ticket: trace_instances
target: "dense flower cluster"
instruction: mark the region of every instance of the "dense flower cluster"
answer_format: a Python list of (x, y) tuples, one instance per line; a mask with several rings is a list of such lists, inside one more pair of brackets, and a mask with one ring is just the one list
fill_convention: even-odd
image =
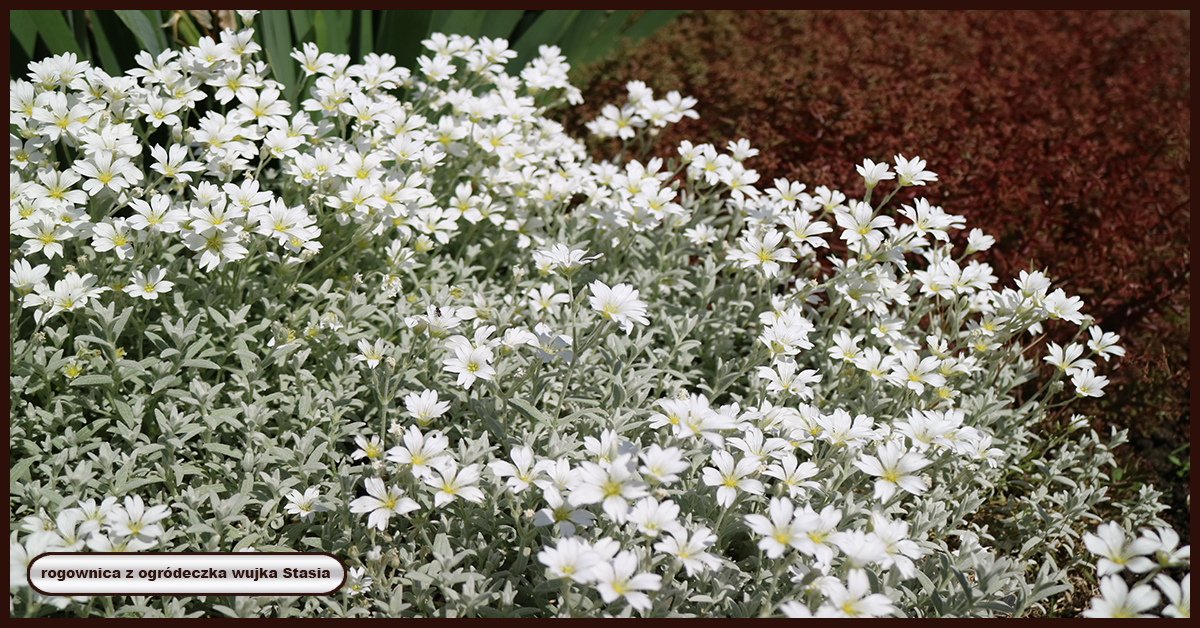
[[(913, 192), (962, 215), (1000, 242), (985, 255), (1006, 284), (1022, 270), (1040, 269), (1088, 300), (1089, 311), (1106, 329), (1120, 334), (1131, 353), (1106, 375), (1112, 380), (1105, 395), (1080, 406), (1106, 425), (1131, 428), (1130, 456), (1168, 495), (1173, 525), (1188, 528), (1188, 479), (1166, 455), (1189, 441), (1190, 93), (1190, 35), (1188, 14), (1178, 11), (726, 11), (693, 11), (635, 47), (580, 72), (586, 102), (561, 117), (570, 129), (583, 129), (605, 103), (622, 97), (629, 80), (641, 80), (658, 91), (677, 90), (696, 98), (702, 117), (663, 129), (650, 155), (670, 156), (679, 142), (703, 137), (715, 143), (743, 136), (762, 151), (753, 164), (766, 182), (781, 177), (855, 193), (871, 186), (875, 178), (859, 162), (916, 148), (941, 176), (932, 185), (899, 193), (900, 201)], [(1071, 331), (1049, 329), (1049, 341), (1070, 342)]]
[[(76, 442), (111, 435), (120, 453), (101, 441), (84, 450), (115, 479), (96, 478), (89, 461), (62, 477), (49, 463), (14, 472), (14, 517), (82, 489), (123, 491), (132, 467), (144, 473), (136, 492), (172, 501), (171, 509), (141, 511), (142, 498), (129, 495), (107, 538), (141, 539), (169, 516), (190, 524), (160, 543), (167, 550), (319, 548), (344, 554), (353, 569), (343, 597), (243, 601), (225, 614), (551, 614), (919, 616), (1023, 612), (1052, 593), (1081, 559), (1051, 568), (1052, 547), (1080, 543), (1078, 531), (1105, 500), (1103, 473), (1123, 433), (1105, 441), (1073, 419), (1056, 434), (1039, 433), (1038, 422), (1075, 399), (1104, 392), (1095, 359), (1118, 353), (1117, 338), (1082, 314), (1082, 303), (1036, 271), (1003, 288), (988, 264), (967, 257), (992, 243), (980, 232), (962, 250), (947, 235), (965, 221), (918, 197), (894, 213), (887, 205), (898, 190), (937, 180), (918, 156), (862, 165), (871, 191), (896, 181), (882, 203), (781, 179), (760, 190), (749, 143), (679, 145), (672, 159), (596, 161), (545, 112), (578, 99), (558, 49), (548, 47), (515, 78), (505, 72), (506, 41), (435, 35), (412, 73), (387, 56), (369, 55), (359, 64), (308, 45), (293, 53), (311, 85), (292, 111), (291, 87), (273, 82), (248, 29), (184, 51), (139, 56), (140, 70), (115, 78), (65, 55), (40, 62), (13, 85), (12, 118), (27, 165), (13, 165), (10, 221), (23, 249), (10, 274), (19, 305), (14, 344), (14, 434), (33, 455), (76, 456)], [(658, 128), (694, 115), (691, 100), (672, 93), (661, 101), (636, 81), (623, 108), (606, 109), (592, 131), (643, 144)], [(1051, 325), (1075, 325), (1092, 339), (1052, 350), (1053, 382), (1019, 407), (1008, 394), (1038, 366), (1026, 343)], [(1162, 526), (1156, 493), (1123, 505), (1129, 525)], [(985, 501), (1002, 497), (1025, 510), (981, 524)], [(198, 599), (163, 603), (163, 614), (208, 607)], [(21, 588), (23, 610), (36, 615), (38, 601)], [(1079, 451), (1090, 451), (1092, 465), (1068, 468)]]

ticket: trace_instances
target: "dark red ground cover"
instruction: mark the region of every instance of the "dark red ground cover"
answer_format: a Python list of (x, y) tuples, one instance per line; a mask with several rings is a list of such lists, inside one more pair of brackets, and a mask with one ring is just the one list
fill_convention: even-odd
[(648, 41), (610, 60), (581, 70), (587, 103), (563, 122), (576, 131), (607, 102), (624, 102), (626, 81), (643, 80), (660, 96), (673, 89), (697, 98), (700, 120), (679, 123), (662, 132), (654, 154), (671, 157), (680, 140), (726, 142), (743, 136), (762, 152), (747, 164), (761, 173), (760, 186), (780, 177), (861, 195), (862, 181), (853, 168), (865, 158), (890, 162), (896, 153), (924, 158), (939, 177), (937, 184), (903, 191), (900, 200), (919, 194), (998, 239), (986, 258), (1006, 285), (1021, 269), (1042, 269), (1067, 293), (1080, 295), (1103, 328), (1121, 335), (1128, 354), (1117, 366), (1102, 369), (1111, 381), (1102, 400), (1069, 408), (1095, 415), (1097, 427), (1131, 427), (1130, 482), (1149, 481), (1166, 492), (1173, 511), (1164, 515), (1188, 538), (1187, 481), (1167, 459), (1170, 452), (1189, 441), (1190, 121), (1190, 17), (1179, 12), (849, 12), (702, 11), (686, 15)]

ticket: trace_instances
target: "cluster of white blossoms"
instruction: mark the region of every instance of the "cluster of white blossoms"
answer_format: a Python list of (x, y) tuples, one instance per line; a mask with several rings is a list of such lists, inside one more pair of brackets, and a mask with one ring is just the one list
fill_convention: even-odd
[[(1163, 616), (1185, 618), (1190, 616), (1190, 545), (1180, 547), (1179, 535), (1169, 528), (1143, 529), (1141, 536), (1132, 539), (1117, 521), (1099, 525), (1095, 534), (1085, 534), (1083, 540), (1089, 552), (1099, 557), (1096, 567), (1101, 597), (1092, 598), (1090, 608), (1083, 612), (1084, 617), (1107, 618), (1156, 617), (1146, 612), (1158, 608), (1164, 595), (1168, 604), (1160, 610)], [(1188, 568), (1188, 573), (1178, 582), (1163, 569), (1184, 567)], [(1121, 575), (1127, 571), (1139, 580), (1131, 589)]]
[[(85, 549), (97, 552), (136, 552), (154, 548), (166, 531), (162, 522), (170, 516), (172, 510), (166, 505), (147, 506), (140, 496), (128, 494), (123, 501), (111, 495), (98, 503), (94, 498), (77, 501), (75, 506), (64, 508), (51, 517), (44, 510), (23, 519), (19, 530), (13, 529), (14, 538), (10, 542), (10, 587), (28, 587), (28, 566), (35, 557), (48, 552), (79, 552)], [(65, 608), (73, 601), (88, 601), (86, 597), (43, 596), (34, 590), (33, 597), (61, 609)], [(24, 541), (19, 543), (16, 538), (21, 532), (26, 533)]]
[[(243, 463), (249, 479), (275, 500), (261, 509), (263, 538), (351, 549), (349, 595), (369, 609), (496, 596), (462, 605), (471, 612), (497, 601), (560, 613), (705, 613), (710, 608), (793, 616), (877, 616), (941, 612), (935, 586), (960, 587), (944, 564), (988, 582), (994, 566), (1012, 587), (1049, 588), (1061, 574), (1024, 575), (1042, 545), (998, 540), (972, 514), (1011, 478), (1042, 474), (1031, 425), (1069, 376), (1076, 397), (1103, 394), (1096, 359), (1122, 355), (1117, 338), (1081, 314), (1082, 303), (1033, 270), (1002, 290), (989, 264), (965, 258), (995, 243), (976, 229), (957, 250), (950, 233), (965, 222), (918, 196), (893, 212), (870, 195), (890, 180), (896, 191), (938, 180), (921, 158), (862, 163), (866, 198), (780, 179), (760, 190), (748, 141), (677, 146), (678, 158), (597, 161), (547, 113), (558, 104), (580, 102), (559, 49), (547, 46), (515, 77), (505, 71), (515, 54), (502, 39), (433, 35), (411, 71), (388, 55), (369, 54), (360, 64), (307, 43), (293, 53), (308, 91), (272, 80), (249, 28), (178, 52), (138, 55), (139, 70), (114, 78), (68, 54), (35, 63), (27, 80), (11, 81), (10, 230), (22, 244), (10, 278), (22, 308), (33, 309), (37, 329), (76, 324), (65, 312), (137, 312), (142, 321), (201, 300), (214, 321), (186, 353), (188, 368), (232, 371), (169, 397), (198, 405), (213, 423), (228, 413), (306, 422), (299, 432), (238, 423), (236, 444), (256, 449)], [(146, 549), (169, 511), (132, 498), (84, 503), (42, 526), (12, 553), (57, 547)], [(644, 83), (631, 82), (627, 105), (608, 105), (588, 127), (595, 136), (647, 141), (661, 127), (695, 115), (694, 100), (672, 92), (659, 101)], [(1086, 327), (1090, 341), (1049, 347), (1051, 383), (1018, 410), (1006, 395), (1043, 362), (1024, 353), (1051, 320)], [(1022, 497), (1029, 519), (1061, 511), (1063, 529), (1087, 518), (1103, 495), (1092, 476), (1078, 501), (1056, 510), (1043, 486)], [(1138, 574), (1155, 549), (1102, 532), (1082, 542), (1102, 556), (1102, 576), (1122, 564)], [(263, 361), (248, 347), (253, 333), (228, 331), (247, 294), (270, 332)], [(994, 588), (965, 598), (956, 612), (981, 615), (1002, 608), (1006, 593)], [(283, 454), (297, 453), (323, 435), (322, 450), (290, 467)], [(471, 579), (498, 565), (509, 572), (491, 585)], [(1189, 597), (1160, 583), (1180, 614)], [(427, 581), (446, 587), (437, 595), (410, 592)], [(267, 526), (278, 504), (292, 526)], [(195, 456), (239, 449), (216, 442)], [(236, 352), (215, 363), (224, 344)]]

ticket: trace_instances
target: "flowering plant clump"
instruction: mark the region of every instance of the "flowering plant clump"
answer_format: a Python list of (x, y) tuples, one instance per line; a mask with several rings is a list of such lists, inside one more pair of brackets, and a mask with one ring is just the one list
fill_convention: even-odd
[[(506, 41), (433, 35), (415, 73), (373, 54), (358, 64), (308, 45), (293, 54), (306, 72), (302, 87), (276, 83), (246, 28), (181, 52), (138, 56), (139, 69), (117, 78), (66, 55), (35, 62), (11, 90), (10, 230), (21, 249), (12, 267), (12, 608), (14, 614), (299, 616), (306, 615), (982, 616), (1025, 613), (1070, 588), (1071, 576), (1091, 568), (1084, 547), (1112, 562), (1163, 550), (1178, 564), (1155, 490), (1111, 504), (1106, 485), (1122, 430), (1103, 438), (1063, 409), (1076, 398), (1104, 393), (1095, 358), (1119, 351), (1116, 338), (1091, 324), (1081, 302), (1033, 271), (1006, 288), (971, 254), (992, 244), (981, 232), (956, 251), (946, 234), (964, 221), (921, 199), (893, 209), (895, 192), (937, 178), (920, 157), (862, 164), (870, 185), (862, 199), (781, 179), (760, 188), (749, 143), (679, 145), (677, 159), (595, 161), (545, 113), (580, 100), (557, 48), (548, 47), (515, 77), (505, 73)], [(351, 572), (341, 593), (324, 597), (43, 598), (27, 586), (22, 565), (44, 550), (81, 547), (169, 551), (322, 551), (344, 558)], [(628, 103), (608, 108), (590, 129), (632, 145), (650, 142), (657, 129), (695, 114), (692, 99), (630, 83)], [(1046, 356), (1058, 373), (1036, 396), (1018, 401), (1011, 394), (1043, 360), (1026, 350), (1047, 327), (1063, 324), (1090, 335)], [(1123, 550), (1107, 531), (1095, 542), (1086, 530), (1105, 517), (1160, 532)], [(1104, 579), (1105, 607), (1146, 610), (1141, 588), (1125, 597)], [(1187, 612), (1178, 586), (1166, 614)]]

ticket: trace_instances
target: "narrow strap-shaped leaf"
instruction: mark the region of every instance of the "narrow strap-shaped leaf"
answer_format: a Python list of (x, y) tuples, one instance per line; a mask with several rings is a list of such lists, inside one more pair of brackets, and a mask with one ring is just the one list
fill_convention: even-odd
[(37, 32), (54, 55), (71, 52), (81, 56), (82, 52), (62, 12), (57, 10), (38, 10), (27, 12), (37, 27)]
[(523, 10), (490, 10), (486, 13), (480, 33), (480, 37), (501, 38), (508, 39), (524, 14)]
[(669, 23), (685, 12), (680, 10), (651, 10), (644, 13), (636, 22), (623, 32), (622, 36), (630, 40), (630, 43), (635, 43), (651, 35), (660, 28)]
[(350, 11), (344, 10), (318, 10), (314, 19), (318, 47), (323, 51), (338, 54), (349, 54)]
[(288, 12), (279, 10), (268, 10), (261, 13), (258, 17), (261, 22), (263, 45), (276, 80), (282, 83), (285, 87), (284, 97), (291, 101), (295, 95), (296, 88), (294, 60), (289, 56), (293, 47)]
[(474, 38), (479, 37), (483, 27), (487, 11), (481, 10), (453, 10), (451, 11), (436, 11), (435, 21), (441, 18), (440, 24), (433, 30), (446, 34), (457, 34)]
[(381, 54), (388, 53), (396, 57), (398, 65), (412, 69), (416, 67), (415, 59), (422, 54), (423, 48), (420, 42), (428, 37), (435, 11), (429, 10), (409, 10), (407, 11), (383, 11), (376, 32), (377, 52)]
[(29, 59), (33, 57), (37, 34), (37, 26), (28, 10), (15, 10), (10, 12), (10, 35), (17, 41), (21, 48)]
[(96, 41), (96, 55), (101, 66), (110, 76), (117, 76), (123, 73), (118, 57), (109, 39), (109, 32), (99, 21), (99, 11), (89, 11), (91, 24), (91, 30)]
[(291, 21), (293, 28), (293, 37), (296, 47), (299, 47), (301, 42), (305, 41), (313, 30), (315, 10), (292, 10), (290, 13)]
[(117, 10), (116, 13), (125, 25), (130, 29), (146, 51), (155, 57), (164, 50), (165, 46), (160, 40), (158, 30), (144, 12), (135, 10)]
[(73, 36), (81, 51), (81, 58), (89, 60), (94, 59), (91, 43), (88, 35), (86, 11), (80, 10), (64, 11), (64, 15), (73, 32)]
[(356, 61), (362, 59), (368, 54), (374, 52), (373, 33), (371, 11), (367, 10), (354, 11), (355, 16), (354, 21), (356, 26), (354, 35), (351, 40), (358, 42)]
[(574, 56), (566, 55), (573, 68), (600, 60), (619, 43), (619, 35), (629, 17), (631, 10), (616, 10), (609, 13), (606, 20), (602, 23), (593, 37), (588, 41), (586, 46), (579, 51)]
[(599, 28), (605, 21), (608, 15), (608, 11), (598, 10), (586, 10), (581, 12), (564, 32), (560, 39), (559, 45), (563, 55), (569, 60), (577, 56), (579, 52), (589, 44)]
[(580, 10), (566, 11), (551, 10), (542, 13), (511, 47), (519, 55), (511, 62), (518, 70), (522, 68), (537, 55), (539, 46), (557, 44), (564, 33), (581, 12)]

